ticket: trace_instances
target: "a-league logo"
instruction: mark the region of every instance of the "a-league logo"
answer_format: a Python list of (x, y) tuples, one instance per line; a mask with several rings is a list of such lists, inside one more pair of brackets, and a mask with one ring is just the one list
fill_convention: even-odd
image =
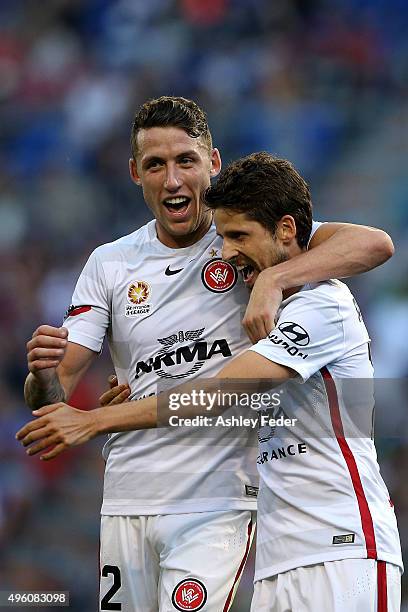
[(125, 309), (125, 317), (131, 317), (150, 314), (151, 306), (148, 302), (151, 296), (151, 287), (146, 281), (136, 280), (129, 284), (127, 291), (127, 302)]
[(179, 583), (175, 588), (172, 595), (172, 602), (174, 607), (181, 612), (190, 611), (198, 611), (205, 605), (207, 598), (207, 593), (206, 588), (202, 582), (196, 579), (185, 579)]
[(144, 281), (133, 281), (128, 288), (127, 295), (127, 299), (129, 303), (134, 304), (140, 304), (148, 300), (151, 293), (150, 287), (148, 283)]

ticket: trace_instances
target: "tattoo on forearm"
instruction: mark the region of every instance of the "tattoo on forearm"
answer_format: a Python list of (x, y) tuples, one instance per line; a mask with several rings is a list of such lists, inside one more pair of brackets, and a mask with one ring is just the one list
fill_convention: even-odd
[(40, 387), (37, 381), (32, 377), (28, 378), (25, 385), (25, 396), (26, 402), (31, 409), (36, 409), (49, 404), (65, 401), (65, 392), (57, 376), (53, 380), (49, 381), (46, 388)]

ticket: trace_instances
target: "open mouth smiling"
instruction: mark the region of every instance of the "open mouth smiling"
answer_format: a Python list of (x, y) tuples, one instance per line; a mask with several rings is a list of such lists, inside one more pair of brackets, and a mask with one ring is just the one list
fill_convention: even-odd
[(245, 284), (250, 284), (250, 283), (253, 279), (257, 271), (254, 266), (250, 264), (245, 264), (247, 265), (236, 266), (237, 270), (241, 273), (243, 280)]
[(171, 215), (180, 216), (184, 215), (186, 213), (192, 198), (185, 196), (178, 196), (176, 197), (167, 198), (162, 202), (166, 208)]

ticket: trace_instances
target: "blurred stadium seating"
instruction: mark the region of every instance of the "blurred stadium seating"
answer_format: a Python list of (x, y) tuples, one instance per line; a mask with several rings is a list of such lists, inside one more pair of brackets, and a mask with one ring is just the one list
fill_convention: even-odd
[[(317, 220), (344, 220), (381, 226), (393, 236), (398, 252), (383, 268), (350, 282), (363, 310), (372, 337), (376, 376), (397, 381), (408, 375), (408, 184), (406, 168), (408, 153), (408, 6), (404, 0), (155, 0), (146, 2), (121, 0), (2, 0), (0, 7), (0, 265), (0, 387), (2, 400), (0, 414), (0, 583), (3, 589), (70, 589), (72, 611), (94, 612), (97, 593), (98, 518), (103, 467), (99, 454), (100, 442), (70, 452), (47, 466), (26, 457), (14, 440), (14, 433), (29, 415), (21, 394), (26, 371), (25, 343), (39, 323), (59, 325), (70, 300), (73, 284), (89, 252), (99, 244), (128, 233), (150, 218), (140, 193), (128, 179), (129, 133), (134, 109), (147, 98), (165, 94), (191, 96), (206, 108), (216, 145), (222, 149), (224, 163), (254, 150), (266, 150), (290, 159), (311, 182)], [(384, 399), (392, 433), (377, 432), (380, 465), (395, 502), (404, 550), (408, 548), (408, 498), (406, 482), (408, 463), (408, 420), (405, 394), (394, 393)], [(111, 369), (106, 352), (75, 394), (77, 406), (93, 407)], [(249, 574), (244, 580), (234, 612), (247, 612), (251, 584)], [(404, 581), (404, 610), (408, 610), (408, 582)]]

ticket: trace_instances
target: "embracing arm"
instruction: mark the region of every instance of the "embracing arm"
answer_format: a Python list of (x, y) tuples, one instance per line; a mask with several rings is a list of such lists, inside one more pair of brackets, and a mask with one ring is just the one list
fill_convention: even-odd
[(275, 316), (282, 299), (282, 292), (286, 289), (335, 278), (343, 278), (353, 276), (371, 270), (388, 260), (394, 254), (394, 247), (391, 238), (382, 230), (365, 226), (341, 223), (325, 223), (318, 228), (312, 238), (308, 250), (293, 258), (261, 272), (258, 277), (252, 291), (244, 319), (242, 323), (250, 339), (254, 343), (263, 338), (273, 329)]
[[(261, 385), (264, 380), (268, 389), (297, 375), (295, 371), (290, 368), (276, 363), (252, 351), (247, 351), (230, 361), (213, 379), (206, 379), (200, 383), (194, 381), (180, 385), (171, 389), (165, 397), (167, 415), (167, 397), (175, 394), (179, 395), (184, 394), (190, 395), (192, 390), (196, 390), (198, 385), (207, 393), (218, 391), (222, 380), (241, 381), (253, 380)], [(160, 402), (160, 397), (152, 396), (144, 399), (121, 404), (119, 411), (117, 406), (108, 406), (91, 411), (95, 421), (94, 430), (94, 435), (105, 434), (114, 432), (154, 428), (158, 425), (158, 406)], [(196, 416), (198, 407), (192, 404), (183, 406), (183, 416), (187, 418)]]
[(343, 278), (353, 276), (370, 270), (380, 265), (389, 259), (394, 253), (393, 243), (389, 235), (382, 230), (365, 226), (341, 223), (325, 223), (318, 227), (310, 242), (309, 250), (294, 258), (276, 266), (274, 270), (274, 276), (282, 289), (327, 280), (331, 278)]
[[(67, 448), (84, 443), (101, 434), (152, 428), (157, 428), (160, 397), (152, 396), (142, 400), (126, 402), (118, 405), (110, 405), (89, 411), (78, 410), (64, 403), (59, 403), (43, 407), (33, 412), (37, 419), (26, 424), (15, 436), (26, 446), (33, 445), (26, 451), (30, 456), (54, 447), (41, 455), (41, 459), (52, 459)], [(285, 366), (279, 365), (252, 351), (247, 351), (227, 364), (214, 379), (207, 379), (203, 385), (206, 392), (213, 392), (219, 389), (220, 379), (254, 379), (258, 381), (267, 380), (268, 388), (272, 387), (271, 380), (282, 382), (296, 375), (295, 371)], [(198, 386), (196, 381), (173, 388), (170, 393), (189, 393)], [(200, 409), (192, 403), (183, 410), (183, 417), (194, 417)]]

